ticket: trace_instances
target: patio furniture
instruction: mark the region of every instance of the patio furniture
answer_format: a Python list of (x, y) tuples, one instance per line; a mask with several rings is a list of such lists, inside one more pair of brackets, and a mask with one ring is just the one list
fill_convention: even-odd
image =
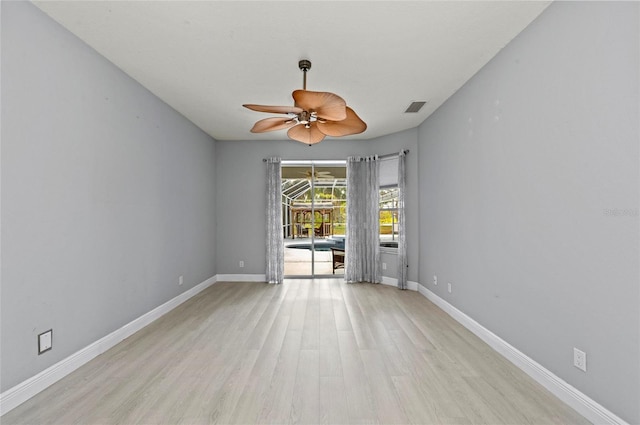
[(318, 237), (327, 237), (333, 235), (333, 217), (334, 207), (332, 203), (316, 203), (314, 207), (310, 204), (301, 203), (290, 206), (290, 210), (293, 224), (296, 231), (292, 238), (304, 236), (309, 238), (312, 234)]
[(335, 270), (340, 268), (344, 269), (345, 256), (345, 252), (344, 249), (340, 248), (331, 247), (332, 255), (332, 273), (335, 274)]
[(295, 225), (296, 229), (296, 231), (294, 235), (294, 240), (296, 236), (301, 237), (308, 237), (309, 235), (309, 229), (302, 224), (299, 224), (299, 223)]

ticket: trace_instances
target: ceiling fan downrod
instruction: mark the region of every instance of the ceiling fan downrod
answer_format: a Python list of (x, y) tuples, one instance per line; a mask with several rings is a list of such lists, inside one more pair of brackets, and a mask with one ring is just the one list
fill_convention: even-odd
[(311, 69), (311, 62), (308, 60), (304, 59), (299, 61), (299, 68), (303, 73), (303, 90), (306, 90), (306, 80), (307, 74), (306, 74), (309, 69)]

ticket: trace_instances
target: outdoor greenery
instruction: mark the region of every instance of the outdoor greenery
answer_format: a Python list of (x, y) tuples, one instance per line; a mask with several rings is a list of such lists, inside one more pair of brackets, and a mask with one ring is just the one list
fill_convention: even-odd
[[(290, 179), (283, 183), (283, 190), (290, 187), (290, 199), (291, 205), (310, 204), (314, 201), (326, 208), (328, 204), (333, 205), (333, 213), (331, 218), (333, 235), (344, 236), (346, 231), (346, 189), (344, 181), (332, 181), (328, 184), (322, 180), (317, 181), (315, 187), (311, 191), (311, 185), (307, 179)], [(397, 213), (397, 207), (398, 191), (397, 187), (386, 187), (380, 189), (380, 216), (379, 227), (381, 235), (388, 235), (386, 239), (391, 239), (397, 229), (398, 220)], [(314, 220), (318, 229), (323, 222), (327, 222), (319, 211), (316, 211)], [(304, 225), (307, 229), (311, 229), (310, 216)], [(283, 201), (288, 196), (284, 195)]]

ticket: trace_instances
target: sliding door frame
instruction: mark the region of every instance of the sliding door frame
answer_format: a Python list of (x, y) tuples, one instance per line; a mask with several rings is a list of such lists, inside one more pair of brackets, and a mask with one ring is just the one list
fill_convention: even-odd
[[(315, 207), (316, 203), (315, 196), (315, 174), (316, 167), (328, 166), (339, 167), (346, 167), (346, 160), (281, 160), (281, 168), (290, 167), (310, 167), (311, 170), (310, 189), (312, 195), (311, 200), (311, 229), (315, 229)], [(306, 279), (334, 277), (338, 277), (337, 275), (329, 274), (316, 275), (315, 270), (315, 232), (311, 231), (311, 273), (308, 275), (285, 275), (284, 278), (299, 278)]]

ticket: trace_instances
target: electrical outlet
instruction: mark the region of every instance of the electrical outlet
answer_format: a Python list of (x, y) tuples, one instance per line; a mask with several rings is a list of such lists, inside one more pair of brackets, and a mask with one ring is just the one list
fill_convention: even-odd
[(179, 276), (178, 283), (179, 285), (183, 285), (183, 276)]
[(383, 262), (382, 265), (382, 270), (386, 270), (387, 268), (387, 264)]
[(451, 293), (452, 293), (452, 284), (449, 282), (447, 283), (448, 287), (448, 292)]
[(244, 268), (244, 261), (242, 260), (239, 261), (239, 266), (240, 268)]
[(38, 353), (39, 355), (43, 353), (52, 349), (52, 329), (49, 330), (44, 332), (38, 335)]
[(586, 353), (576, 348), (574, 348), (574, 366), (579, 369), (585, 372), (587, 371), (586, 358)]
[(437, 286), (438, 284), (437, 275), (434, 275), (433, 278), (433, 284)]

